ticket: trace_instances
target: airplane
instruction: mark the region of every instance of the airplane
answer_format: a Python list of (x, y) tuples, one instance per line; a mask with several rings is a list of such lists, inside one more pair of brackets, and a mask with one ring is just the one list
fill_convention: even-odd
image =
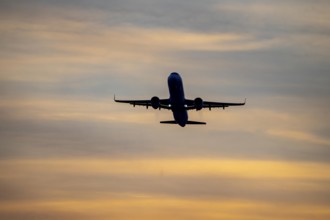
[(207, 122), (192, 121), (188, 120), (188, 110), (194, 110), (198, 111), (204, 108), (208, 108), (210, 110), (213, 108), (224, 108), (231, 106), (240, 106), (245, 105), (246, 101), (239, 103), (215, 102), (204, 101), (202, 98), (198, 97), (193, 100), (185, 98), (182, 77), (176, 72), (172, 72), (168, 77), (168, 86), (170, 97), (167, 99), (160, 99), (159, 97), (155, 96), (148, 100), (117, 100), (114, 95), (114, 101), (120, 103), (127, 103), (133, 105), (133, 107), (138, 106), (146, 106), (147, 110), (150, 105), (154, 109), (166, 109), (171, 110), (173, 114), (174, 120), (166, 121), (160, 121), (160, 123), (165, 124), (177, 124), (184, 128), (188, 124), (201, 125), (205, 125)]

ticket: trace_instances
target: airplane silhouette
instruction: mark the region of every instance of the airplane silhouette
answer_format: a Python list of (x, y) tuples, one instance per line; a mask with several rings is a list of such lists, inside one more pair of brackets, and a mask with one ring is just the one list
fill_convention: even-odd
[(205, 122), (191, 121), (188, 120), (188, 114), (187, 110), (196, 110), (198, 111), (204, 108), (209, 108), (210, 111), (213, 108), (224, 108), (231, 106), (241, 106), (246, 104), (246, 100), (242, 103), (213, 102), (205, 101), (201, 98), (196, 98), (193, 100), (185, 98), (183, 84), (181, 76), (178, 73), (174, 72), (169, 75), (168, 80), (168, 86), (169, 90), (170, 98), (166, 99), (161, 99), (156, 96), (153, 97), (149, 100), (118, 100), (114, 97), (115, 102), (132, 104), (135, 108), (136, 105), (141, 106), (146, 106), (147, 109), (150, 106), (155, 109), (165, 109), (172, 110), (173, 116), (175, 120), (167, 121), (162, 121), (159, 123), (168, 124), (177, 124), (183, 127), (188, 124), (206, 124)]

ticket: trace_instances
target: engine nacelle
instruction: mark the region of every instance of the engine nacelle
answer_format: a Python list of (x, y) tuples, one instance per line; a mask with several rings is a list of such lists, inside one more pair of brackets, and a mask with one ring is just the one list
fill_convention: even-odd
[(195, 99), (194, 102), (195, 107), (197, 111), (201, 110), (203, 107), (203, 102), (202, 98), (199, 98), (199, 97)]
[(155, 96), (151, 98), (151, 106), (155, 109), (159, 108), (160, 106), (160, 99), (156, 96)]

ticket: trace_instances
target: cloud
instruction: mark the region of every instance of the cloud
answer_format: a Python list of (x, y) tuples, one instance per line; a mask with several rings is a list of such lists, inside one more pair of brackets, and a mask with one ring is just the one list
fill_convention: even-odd
[[(11, 196), (9, 201), (2, 197), (0, 212), (0, 216), (20, 216), (22, 212), (34, 216), (54, 215), (54, 218), (60, 215), (64, 218), (85, 216), (88, 220), (92, 215), (103, 219), (117, 214), (119, 219), (125, 219), (127, 212), (145, 218), (151, 218), (148, 214), (160, 215), (164, 212), (174, 214), (178, 219), (183, 218), (194, 210), (192, 215), (202, 217), (212, 215), (229, 215), (248, 212), (256, 218), (261, 218), (276, 213), (281, 216), (287, 216), (289, 212), (307, 219), (312, 214), (318, 218), (328, 214), (325, 204), (328, 200), (327, 184), (329, 180), (329, 176), (326, 171), (329, 165), (320, 163), (295, 163), (279, 161), (227, 160), (212, 160), (193, 158), (184, 160), (176, 159), (103, 160), (88, 158), (74, 158), (76, 159), (34, 160), (2, 160), (0, 165), (3, 170), (0, 183), (15, 183), (7, 186), (7, 192), (20, 192), (16, 198)], [(307, 207), (309, 211), (301, 213), (301, 209)], [(234, 218), (243, 219), (240, 215)], [(277, 207), (283, 207), (280, 212)], [(177, 214), (182, 212), (184, 216)]]
[[(293, 207), (287, 204), (276, 204), (277, 210), (275, 215), (274, 205), (262, 203), (248, 203), (244, 201), (233, 201), (229, 202), (219, 201), (209, 201), (201, 200), (197, 201), (191, 200), (183, 200), (176, 198), (133, 198), (125, 200), (119, 199), (89, 201), (60, 201), (44, 203), (22, 203), (18, 205), (22, 210), (26, 210), (24, 217), (43, 217), (47, 213), (58, 213), (62, 219), (72, 219), (72, 216), (66, 216), (65, 213), (78, 216), (74, 219), (89, 219), (91, 218), (106, 219), (113, 216), (117, 219), (128, 219), (132, 218), (139, 219), (151, 219), (156, 215), (161, 219), (170, 219), (174, 217), (181, 219), (221, 218), (244, 219), (254, 218), (255, 219), (261, 219), (265, 218), (270, 219), (284, 218), (290, 215), (302, 219), (308, 219), (312, 217), (321, 219), (328, 216), (328, 212), (326, 207), (309, 207), (296, 205)], [(18, 216), (25, 211), (20, 211), (15, 214), (10, 212), (10, 217)], [(50, 215), (53, 219), (59, 216)], [(37, 210), (34, 213), (29, 210)]]
[[(11, 32), (11, 36), (15, 36), (15, 40), (7, 39), (6, 51), (11, 57), (3, 57), (0, 64), (3, 68), (2, 79), (21, 80), (26, 79), (25, 75), (29, 74), (29, 81), (58, 79), (70, 73), (69, 77), (89, 73), (94, 69), (96, 75), (108, 68), (109, 77), (117, 74), (118, 70), (133, 74), (137, 73), (137, 62), (143, 65), (167, 65), (175, 60), (171, 56), (177, 57), (176, 53), (184, 51), (209, 51), (218, 52), (247, 51), (265, 49), (277, 44), (277, 39), (259, 40), (250, 35), (230, 33), (220, 33), (208, 34), (169, 29), (132, 27), (107, 27), (92, 23), (60, 20), (47, 20), (43, 23), (31, 24), (20, 21), (6, 22), (2, 28), (4, 32)], [(82, 65), (86, 68), (81, 69)]]
[[(261, 179), (291, 179), (330, 180), (330, 176), (325, 172), (329, 168), (327, 163), (313, 163), (273, 161), (226, 160), (204, 159), (163, 159), (158, 158), (154, 159), (105, 160), (97, 159), (84, 159), (50, 160), (16, 160), (3, 161), (2, 165), (8, 168), (10, 164), (14, 164), (16, 168), (18, 168), (20, 173), (39, 172), (60, 172), (64, 174), (73, 175), (87, 174), (90, 175), (119, 175), (136, 176), (140, 175), (155, 176), (159, 175), (189, 177), (189, 176), (202, 177), (215, 177), (219, 176), (228, 178)], [(38, 170), (34, 169), (39, 166)]]
[(301, 141), (305, 141), (309, 142), (313, 144), (317, 144), (329, 146), (330, 144), (330, 140), (325, 138), (321, 138), (314, 135), (303, 132), (288, 130), (268, 130), (267, 133), (271, 135), (277, 136), (290, 139)]
[[(278, 2), (264, 1), (263, 2), (257, 1), (252, 2), (249, 4), (245, 4), (239, 1), (232, 2), (226, 1), (217, 4), (217, 8), (221, 11), (227, 11), (235, 13), (239, 13), (243, 16), (252, 20), (256, 24), (261, 24), (273, 22), (283, 27), (287, 26), (291, 26), (295, 27), (300, 26), (310, 26), (328, 28), (330, 24), (329, 21), (329, 16), (326, 12), (328, 6), (329, 8), (329, 2), (320, 0), (312, 2), (308, 1), (304, 1), (300, 4), (294, 1), (276, 1)], [(294, 8), (296, 10), (291, 10)]]
[[(12, 82), (33, 82), (32, 87), (40, 87), (39, 83), (48, 83), (57, 90), (46, 91), (48, 93), (57, 93), (66, 91), (71, 94), (81, 92), (99, 95), (104, 94), (105, 89), (128, 91), (118, 87), (126, 86), (133, 91), (140, 90), (136, 85), (149, 86), (162, 76), (172, 71), (179, 71), (195, 77), (199, 87), (202, 78), (211, 78), (213, 86), (209, 88), (203, 86), (200, 90), (211, 90), (207, 93), (223, 93), (220, 88), (237, 92), (247, 91), (259, 97), (263, 95), (271, 96), (278, 94), (285, 96), (290, 95), (319, 97), (328, 95), (328, 39), (326, 34), (312, 29), (305, 31), (289, 25), (294, 24), (313, 26), (306, 22), (288, 18), (290, 10), (299, 7), (292, 17), (299, 19), (305, 16), (299, 16), (306, 9), (313, 7), (305, 2), (296, 6), (291, 3), (255, 3), (247, 4), (211, 1), (209, 5), (196, 2), (185, 4), (172, 2), (168, 4), (158, 2), (152, 7), (145, 1), (149, 8), (144, 11), (140, 5), (100, 1), (93, 4), (85, 2), (80, 4), (59, 2), (55, 4), (48, 2), (32, 7), (23, 2), (11, 6), (12, 15), (4, 12), (1, 22), (1, 29), (4, 34), (2, 40), (4, 47), (0, 61), (2, 68), (1, 77), (5, 84)], [(198, 23), (185, 16), (192, 13), (182, 9), (186, 7), (196, 9), (203, 14), (207, 14), (206, 21), (211, 24), (203, 26), (213, 31), (208, 31), (195, 27)], [(311, 5), (315, 7), (310, 16), (324, 17), (322, 5)], [(278, 26), (288, 27), (288, 31), (277, 30), (274, 34), (268, 30)], [(257, 21), (264, 22), (266, 30), (261, 27), (254, 28)], [(168, 13), (159, 9), (170, 8), (176, 6), (175, 11)], [(144, 16), (143, 22), (133, 16)], [(289, 22), (284, 23), (281, 12)], [(130, 79), (135, 81), (139, 80), (139, 84), (132, 84)], [(45, 93), (46, 88), (34, 93)], [(170, 19), (166, 24), (157, 21), (168, 21), (164, 18)], [(271, 10), (275, 16), (268, 16)], [(158, 13), (168, 15), (162, 18)], [(132, 21), (126, 23), (124, 17)], [(32, 13), (36, 10), (44, 13)], [(187, 25), (176, 25), (181, 22)], [(20, 88), (12, 88), (17, 92)], [(155, 89), (164, 84), (158, 84)], [(110, 25), (107, 21), (114, 21)], [(203, 71), (203, 77), (199, 75)], [(249, 15), (247, 20), (245, 14)], [(319, 8), (321, 13), (317, 13)], [(240, 86), (238, 90), (235, 86)]]
[[(183, 130), (176, 126), (161, 126), (158, 121), (172, 119), (172, 112), (165, 110), (161, 111), (136, 107), (114, 103), (111, 96), (110, 101), (104, 98), (92, 99), (53, 98), (17, 99), (9, 99), (1, 101), (2, 115), (1, 137), (3, 142), (2, 156), (13, 157), (13, 156), (38, 158), (47, 156), (54, 157), (68, 157), (86, 155), (115, 158), (122, 157), (143, 157), (160, 156), (182, 158), (204, 155), (206, 157), (218, 157), (242, 158), (250, 157), (264, 159), (319, 160), (327, 160), (329, 153), (321, 142), (302, 142), (298, 147), (268, 132), (270, 130), (284, 131), (289, 130), (304, 130), (306, 134), (322, 139), (324, 135), (315, 131), (326, 129), (313, 118), (313, 112), (297, 114), (293, 117), (287, 112), (246, 107), (242, 109), (229, 108), (225, 111), (199, 112), (190, 111), (190, 119), (205, 121), (209, 124), (204, 127), (188, 127)], [(268, 138), (275, 138), (270, 142)], [(216, 137), (217, 141), (211, 141)], [(249, 151), (246, 151), (248, 145)]]
[[(88, 201), (60, 201), (56, 202), (27, 204), (27, 203), (20, 204), (21, 210), (39, 210), (33, 213), (26, 211), (25, 217), (41, 217), (45, 216), (45, 212), (50, 213), (57, 213), (64, 219), (72, 219), (72, 216), (66, 216), (65, 213), (71, 214), (78, 212), (78, 217), (73, 219), (89, 219), (91, 218), (106, 219), (113, 216), (117, 219), (129, 219), (134, 217), (136, 219), (151, 219), (154, 215), (160, 216), (159, 219), (172, 219), (174, 216), (179, 219), (184, 219), (188, 218), (192, 219), (209, 218), (220, 218), (247, 219), (246, 215), (255, 219), (268, 217), (274, 215), (273, 206), (269, 204), (247, 203), (243, 201), (233, 201), (229, 203), (225, 203), (222, 201), (203, 201), (181, 200), (176, 198), (154, 199), (156, 198), (146, 199), (138, 199), (135, 198), (127, 200), (110, 200)], [(301, 219), (307, 219), (312, 216), (317, 218), (321, 218), (328, 215), (325, 207), (313, 207), (307, 208), (304, 206), (297, 206), (293, 207), (279, 204), (275, 218), (269, 218), (267, 219), (285, 218), (287, 215), (299, 217)], [(19, 211), (18, 214), (11, 213), (10, 217), (19, 215), (22, 211)], [(187, 207), (191, 207), (193, 211), (188, 211)], [(59, 217), (50, 215), (54, 218)]]
[[(329, 189), (329, 119), (328, 115), (329, 103), (329, 5), (327, 1), (218, 1), (214, 0), (181, 2), (175, 1), (126, 0), (122, 1), (5, 1), (0, 1), (0, 114), (0, 169), (0, 218), (9, 219), (149, 219), (219, 219), (328, 219)], [(172, 113), (113, 103), (114, 92), (118, 98), (149, 99), (155, 95), (168, 98), (166, 79), (171, 71), (178, 71), (183, 77), (187, 98), (201, 97), (205, 100), (233, 102), (247, 100), (247, 106), (213, 111), (189, 112), (190, 119), (206, 121), (208, 126), (162, 126), (159, 121), (172, 119)]]
[[(0, 5), (0, 98), (1, 179), (0, 186), (0, 218), (105, 219), (146, 219), (150, 218), (177, 219), (243, 218), (304, 219), (328, 219), (329, 183), (328, 95), (329, 91), (329, 18), (327, 1), (262, 1), (188, 1), (130, 1), (1, 1)], [(189, 112), (190, 119), (207, 121), (208, 125), (201, 127), (188, 126), (183, 129), (177, 126), (162, 126), (157, 122), (173, 118), (170, 111), (153, 111), (112, 103), (114, 92), (121, 98), (151, 98), (154, 94), (167, 99), (166, 78), (171, 71), (179, 71), (184, 79), (187, 98), (199, 97), (212, 101), (240, 101), (248, 97), (247, 105), (241, 108), (229, 108), (224, 111)]]

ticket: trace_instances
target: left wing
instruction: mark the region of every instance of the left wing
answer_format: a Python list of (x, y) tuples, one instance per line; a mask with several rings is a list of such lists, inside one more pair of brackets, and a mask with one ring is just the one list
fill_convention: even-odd
[(221, 108), (225, 109), (226, 107), (233, 106), (241, 106), (246, 104), (246, 98), (244, 102), (240, 103), (221, 102), (214, 102), (206, 101), (202, 101), (201, 106), (196, 105), (196, 101), (195, 100), (191, 100), (187, 99), (186, 102), (187, 107), (185, 108), (188, 110), (196, 109), (199, 110), (203, 108), (209, 108), (210, 111), (213, 108)]
[(133, 105), (133, 107), (138, 106), (146, 106), (147, 109), (150, 106), (154, 108), (155, 109), (159, 108), (159, 109), (163, 108), (164, 109), (171, 109), (170, 104), (169, 106), (170, 102), (169, 99), (160, 99), (157, 97), (153, 97), (152, 99), (146, 100), (117, 100), (114, 96), (114, 101), (117, 102), (121, 103), (125, 103)]

